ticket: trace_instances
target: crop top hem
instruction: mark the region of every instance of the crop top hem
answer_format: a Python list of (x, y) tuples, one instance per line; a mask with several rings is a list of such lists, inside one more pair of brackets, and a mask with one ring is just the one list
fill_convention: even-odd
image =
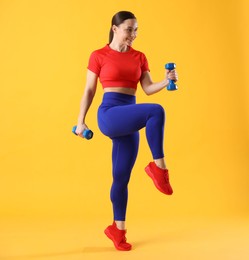
[[(106, 88), (118, 87), (127, 88), (137, 89), (137, 84), (132, 84), (131, 86), (131, 82), (127, 80), (128, 81), (122, 80), (122, 84), (120, 81), (114, 81), (112, 80), (108, 82), (107, 79), (103, 84), (102, 82), (102, 87), (103, 89)], [(94, 73), (98, 76), (97, 72), (96, 72), (93, 70), (88, 68), (88, 70), (89, 70)]]

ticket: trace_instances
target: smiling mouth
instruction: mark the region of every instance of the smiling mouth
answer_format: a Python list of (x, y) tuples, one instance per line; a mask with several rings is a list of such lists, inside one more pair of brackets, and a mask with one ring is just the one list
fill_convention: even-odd
[(134, 42), (135, 38), (132, 39), (128, 38), (126, 40), (127, 45), (132, 46), (133, 42)]

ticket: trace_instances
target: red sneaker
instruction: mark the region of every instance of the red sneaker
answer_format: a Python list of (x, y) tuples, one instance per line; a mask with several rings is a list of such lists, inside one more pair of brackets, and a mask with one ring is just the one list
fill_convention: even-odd
[(146, 166), (145, 170), (148, 175), (150, 176), (154, 183), (157, 189), (161, 192), (165, 194), (170, 195), (173, 193), (173, 190), (169, 182), (169, 177), (168, 170), (159, 168), (155, 163), (156, 162), (150, 162), (148, 166)]
[(125, 238), (126, 232), (126, 230), (119, 230), (116, 225), (115, 221), (114, 220), (113, 224), (107, 227), (104, 232), (108, 238), (112, 240), (116, 249), (119, 250), (123, 251), (127, 251), (131, 250), (132, 246), (132, 245), (126, 242), (126, 236)]

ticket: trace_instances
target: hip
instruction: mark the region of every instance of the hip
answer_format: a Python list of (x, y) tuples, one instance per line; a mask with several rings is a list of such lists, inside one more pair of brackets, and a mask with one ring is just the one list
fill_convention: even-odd
[(103, 96), (102, 102), (99, 108), (100, 109), (104, 107), (108, 107), (119, 106), (127, 105), (136, 104), (136, 96), (127, 94), (120, 93), (114, 92), (105, 92)]

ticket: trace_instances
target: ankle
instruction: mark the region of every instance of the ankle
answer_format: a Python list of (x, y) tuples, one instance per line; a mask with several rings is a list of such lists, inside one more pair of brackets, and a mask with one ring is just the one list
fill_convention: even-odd
[(116, 225), (117, 229), (122, 230), (126, 230), (125, 225), (125, 221), (114, 221), (114, 222)]
[(164, 170), (168, 168), (166, 168), (166, 164), (164, 160), (164, 159), (155, 159), (154, 162), (157, 167)]

